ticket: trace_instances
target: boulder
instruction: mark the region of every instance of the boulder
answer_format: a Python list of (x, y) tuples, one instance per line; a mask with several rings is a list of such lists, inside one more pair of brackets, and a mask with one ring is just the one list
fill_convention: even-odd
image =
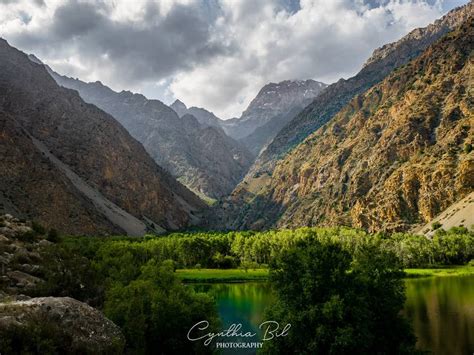
[[(119, 327), (105, 317), (102, 313), (86, 304), (68, 297), (59, 298), (55, 297), (44, 297), (42, 298), (34, 298), (24, 301), (17, 301), (6, 303), (0, 303), (0, 345), (14, 352), (22, 352), (28, 349), (28, 346), (36, 341), (44, 341), (44, 346), (48, 346), (47, 350), (60, 353), (89, 354), (97, 354), (122, 353), (124, 345), (124, 338)], [(15, 342), (8, 343), (8, 339), (15, 339)], [(29, 335), (39, 337), (33, 340)]]

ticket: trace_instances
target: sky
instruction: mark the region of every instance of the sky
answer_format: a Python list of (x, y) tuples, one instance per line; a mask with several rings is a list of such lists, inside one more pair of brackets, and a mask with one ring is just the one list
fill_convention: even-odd
[(238, 117), (265, 84), (291, 79), (312, 79), (328, 83), (353, 76), (376, 48), (400, 38), (414, 28), (425, 26), (455, 7), (465, 4), (468, 0), (161, 0), (157, 1), (135, 0), (0, 0), (0, 36), (22, 51), (34, 54), (59, 73), (86, 81), (99, 81), (117, 91), (128, 90), (171, 104), (177, 97), (189, 106), (204, 107), (223, 119)]

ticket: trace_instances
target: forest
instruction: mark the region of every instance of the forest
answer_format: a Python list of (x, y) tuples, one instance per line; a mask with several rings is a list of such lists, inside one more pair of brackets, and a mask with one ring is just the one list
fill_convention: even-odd
[(99, 269), (112, 271), (119, 270), (126, 264), (129, 269), (126, 274), (137, 275), (141, 265), (152, 259), (159, 261), (172, 260), (177, 268), (216, 268), (221, 269), (241, 267), (250, 268), (265, 267), (280, 253), (306, 238), (315, 238), (322, 241), (332, 241), (340, 244), (342, 248), (353, 253), (364, 244), (376, 244), (383, 250), (391, 251), (398, 257), (404, 268), (431, 267), (438, 265), (462, 265), (474, 258), (474, 233), (464, 227), (453, 228), (448, 231), (439, 228), (432, 238), (406, 233), (387, 234), (383, 233), (371, 234), (361, 230), (344, 227), (332, 228), (302, 228), (294, 230), (277, 230), (261, 232), (249, 231), (227, 232), (202, 232), (174, 233), (163, 236), (148, 235), (142, 238), (115, 237), (111, 238), (65, 238), (59, 245), (65, 249), (93, 260)]

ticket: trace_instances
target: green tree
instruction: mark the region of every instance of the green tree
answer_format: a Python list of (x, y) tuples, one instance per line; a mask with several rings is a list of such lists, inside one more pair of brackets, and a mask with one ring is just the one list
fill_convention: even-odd
[(167, 261), (160, 263), (151, 258), (142, 268), (140, 277), (126, 285), (119, 283), (114, 284), (107, 293), (104, 314), (122, 328), (127, 341), (127, 349), (136, 354), (181, 354), (210, 352), (212, 350), (205, 347), (199, 342), (188, 341), (183, 337), (193, 325), (202, 320), (208, 320), (213, 328), (209, 330), (216, 329), (219, 320), (213, 299), (206, 294), (196, 293), (190, 288), (184, 286), (175, 276), (173, 271), (174, 267), (173, 262)]
[(312, 236), (296, 243), (295, 246), (282, 253), (270, 266), (270, 280), (276, 291), (279, 300), (268, 310), (267, 319), (277, 320), (282, 325), (291, 324), (288, 336), (265, 341), (264, 352), (272, 354), (286, 354), (290, 353), (307, 354), (392, 354), (409, 353), (413, 351), (415, 339), (406, 321), (399, 314), (404, 302), (403, 272), (395, 256), (388, 252), (381, 251), (378, 243), (368, 243), (360, 246), (353, 255), (342, 248), (340, 244), (329, 240), (322, 242)]

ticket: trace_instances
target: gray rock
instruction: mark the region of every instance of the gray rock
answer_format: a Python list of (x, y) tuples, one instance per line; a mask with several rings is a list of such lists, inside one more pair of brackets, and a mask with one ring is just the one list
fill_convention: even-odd
[[(124, 345), (124, 338), (119, 327), (105, 317), (102, 313), (86, 304), (68, 297), (60, 298), (48, 297), (5, 303), (0, 303), (0, 334), (12, 327), (28, 327), (54, 326), (61, 330), (53, 336), (65, 336), (72, 341), (69, 347), (70, 353), (99, 354), (121, 353)], [(61, 339), (50, 339), (54, 341), (61, 341)]]

